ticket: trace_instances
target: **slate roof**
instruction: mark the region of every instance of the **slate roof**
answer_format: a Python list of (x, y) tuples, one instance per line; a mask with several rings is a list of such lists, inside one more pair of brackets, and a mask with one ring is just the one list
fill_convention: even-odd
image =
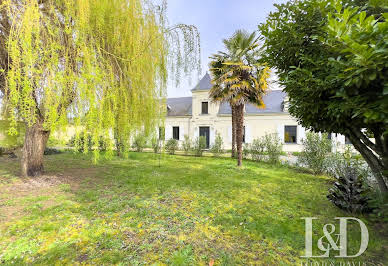
[(207, 72), (202, 79), (199, 82), (192, 90), (193, 91), (206, 90), (210, 90), (212, 86), (211, 82), (211, 78), (209, 74)]
[[(274, 90), (268, 91), (264, 98), (265, 108), (261, 109), (251, 104), (246, 104), (246, 114), (251, 114), (276, 113), (283, 113), (283, 103), (286, 97), (286, 93), (280, 90)], [(192, 116), (192, 97), (182, 97), (178, 98), (168, 98), (167, 101), (168, 116)], [(200, 81), (191, 91), (210, 90), (212, 86), (210, 76), (207, 72)], [(221, 115), (231, 115), (231, 109), (229, 103), (221, 103), (218, 114)]]
[[(262, 109), (255, 106), (251, 104), (246, 104), (246, 114), (251, 114), (274, 113), (282, 113), (283, 111), (283, 103), (285, 99), (286, 95), (286, 93), (280, 90), (275, 90), (271, 91), (268, 91), (266, 95), (263, 98), (265, 104), (265, 108)], [(231, 113), (231, 108), (229, 104), (230, 103), (222, 103), (220, 106), (219, 110), (219, 114), (224, 115), (232, 114)]]
[(181, 97), (179, 98), (168, 98), (167, 101), (167, 116), (191, 116), (192, 114), (192, 97)]

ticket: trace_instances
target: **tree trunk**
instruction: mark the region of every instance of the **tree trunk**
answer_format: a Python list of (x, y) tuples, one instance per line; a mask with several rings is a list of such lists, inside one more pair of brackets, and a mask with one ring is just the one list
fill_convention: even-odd
[(235, 107), (236, 117), (236, 134), (237, 154), (237, 166), (241, 167), (242, 165), (242, 148), (244, 125), (244, 104), (242, 104)]
[(114, 137), (115, 145), (118, 158), (119, 157), (123, 156), (122, 155), (122, 142), (118, 132), (118, 131), (117, 127), (114, 131)]
[(376, 154), (371, 151), (356, 135), (354, 132), (349, 132), (348, 137), (349, 138), (353, 145), (360, 153), (367, 163), (368, 165), (371, 169), (376, 179), (380, 189), (382, 193), (388, 193), (388, 188), (386, 183), (384, 179), (384, 174), (387, 170), (387, 166), (383, 164), (383, 160), (380, 161)]
[(232, 153), (231, 157), (234, 158), (236, 158), (236, 113), (235, 109), (237, 109), (233, 106), (231, 106), (232, 116)]
[(42, 174), (44, 169), (43, 165), (43, 161), (44, 151), (49, 137), (50, 131), (44, 130), (42, 121), (38, 121), (37, 123), (31, 126), (26, 128), (24, 145), (22, 151), (21, 168), (22, 176), (26, 177), (33, 176), (38, 176)]

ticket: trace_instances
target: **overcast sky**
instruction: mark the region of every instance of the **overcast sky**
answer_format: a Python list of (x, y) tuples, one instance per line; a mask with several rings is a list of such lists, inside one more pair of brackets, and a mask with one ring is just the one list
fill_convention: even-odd
[[(208, 69), (209, 57), (218, 51), (223, 49), (222, 39), (226, 38), (231, 36), (235, 30), (240, 29), (251, 31), (257, 30), (257, 25), (265, 21), (268, 14), (275, 9), (273, 3), (283, 3), (287, 1), (283, 0), (168, 0), (168, 17), (170, 24), (175, 24), (182, 23), (195, 25), (198, 29), (200, 33), (201, 43), (202, 75), (204, 75)], [(168, 88), (168, 97), (192, 96), (190, 91), (197, 81), (196, 76), (191, 85), (187, 82), (183, 81), (181, 85), (177, 88), (171, 85)]]

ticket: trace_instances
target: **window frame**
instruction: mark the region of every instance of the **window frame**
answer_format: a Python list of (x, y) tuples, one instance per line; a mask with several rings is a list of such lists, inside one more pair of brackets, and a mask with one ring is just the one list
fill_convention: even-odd
[[(201, 114), (204, 115), (205, 115), (209, 114), (209, 102), (207, 101), (202, 101), (201, 104)], [(204, 112), (204, 104), (206, 104), (206, 112)]]
[[(179, 140), (180, 129), (179, 126), (173, 126), (172, 129), (172, 138), (176, 140)], [(177, 129), (177, 133), (176, 131)]]
[[(285, 125), (284, 128), (284, 143), (287, 144), (297, 144), (298, 142), (298, 137), (297, 126), (295, 125)], [(295, 128), (295, 141), (287, 141), (286, 134), (287, 133), (290, 134), (289, 138), (290, 139), (292, 140), (293, 135), (292, 135), (289, 133), (293, 133), (289, 131), (286, 130), (290, 128)]]

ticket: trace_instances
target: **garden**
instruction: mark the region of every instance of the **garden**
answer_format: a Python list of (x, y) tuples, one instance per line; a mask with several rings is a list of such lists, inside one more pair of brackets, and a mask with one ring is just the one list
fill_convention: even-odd
[[(186, 135), (179, 141), (179, 130), (165, 134), (165, 122), (171, 107), (167, 104), (168, 86), (201, 74), (201, 40), (199, 30), (195, 25), (169, 23), (167, 1), (119, 0), (55, 0), (0, 1), (0, 264), (9, 265), (354, 265), (384, 265), (388, 260), (388, 43), (388, 5), (382, 0), (303, 0), (274, 4), (272, 11), (252, 32), (237, 28), (230, 37), (222, 39), (223, 50), (208, 56), (211, 84), (202, 117), (211, 118), (212, 103), (229, 105), (231, 122), (231, 150), (225, 150), (222, 136), (210, 130), (192, 136)], [(275, 82), (286, 95), (279, 108), (295, 125), (295, 143), (303, 147), (301, 152), (285, 153), (282, 148), (287, 144), (281, 133), (261, 132), (260, 137), (245, 143), (246, 106), (251, 105), (258, 109), (266, 109), (264, 98)], [(333, 133), (345, 136), (348, 144), (339, 144), (332, 140)], [(298, 126), (307, 129), (305, 137), (297, 141)], [(183, 114), (196, 113), (196, 107), (190, 106)], [(70, 133), (70, 138), (61, 138), (61, 133)]]
[[(75, 142), (70, 140), (68, 149), (47, 148), (45, 158), (47, 163), (45, 175), (37, 178), (19, 178), (18, 159), (5, 155), (0, 158), (1, 169), (0, 176), (0, 236), (1, 262), (7, 264), (54, 264), (59, 260), (65, 264), (127, 264), (147, 264), (158, 263), (174, 265), (207, 264), (224, 265), (247, 264), (299, 264), (307, 261), (302, 258), (305, 250), (305, 230), (303, 217), (316, 217), (313, 236), (318, 237), (324, 224), (333, 222), (333, 217), (346, 217), (350, 214), (361, 219), (367, 226), (370, 236), (368, 249), (361, 259), (366, 263), (385, 262), (388, 258), (384, 248), (388, 245), (384, 209), (381, 202), (370, 200), (376, 199), (369, 178), (369, 171), (361, 159), (349, 150), (333, 153), (331, 141), (323, 134), (308, 133), (296, 165), (281, 160), (282, 146), (276, 135), (269, 134), (244, 146), (244, 168), (236, 168), (234, 160), (223, 148), (223, 139), (218, 135), (213, 146), (207, 151), (203, 137), (191, 141), (187, 136), (180, 146), (176, 140), (162, 142), (141, 137), (134, 141), (131, 150), (119, 157), (105, 159), (103, 140), (100, 145), (102, 161), (93, 165), (93, 153), (85, 154), (81, 148), (79, 152), (69, 149)], [(357, 253), (360, 230), (358, 223), (348, 223), (349, 254)], [(342, 261), (333, 257), (328, 259), (334, 263)]]
[[(127, 159), (116, 158), (97, 165), (92, 164), (90, 155), (65, 153), (45, 156), (47, 163), (45, 175), (38, 178), (25, 179), (18, 177), (17, 159), (1, 158), (0, 187), (0, 260), (2, 264), (54, 264), (59, 261), (63, 264), (148, 264), (156, 263), (178, 265), (208, 264), (213, 261), (217, 265), (252, 264), (300, 264), (303, 260), (305, 232), (303, 217), (317, 217), (313, 235), (320, 236), (323, 224), (333, 222), (332, 218), (348, 216), (349, 212), (341, 211), (326, 199), (327, 192), (335, 180), (323, 175), (315, 176), (288, 166), (245, 160), (243, 169), (236, 169), (234, 160), (227, 158), (212, 158), (162, 154), (130, 152)], [(370, 235), (370, 244), (361, 261), (375, 263), (388, 261), (385, 249), (388, 244), (387, 229), (384, 224), (373, 222), (369, 216), (356, 215), (367, 224)], [(360, 229), (357, 224), (349, 224), (349, 248), (353, 241), (358, 242)], [(349, 250), (350, 254), (357, 253), (358, 243)]]

